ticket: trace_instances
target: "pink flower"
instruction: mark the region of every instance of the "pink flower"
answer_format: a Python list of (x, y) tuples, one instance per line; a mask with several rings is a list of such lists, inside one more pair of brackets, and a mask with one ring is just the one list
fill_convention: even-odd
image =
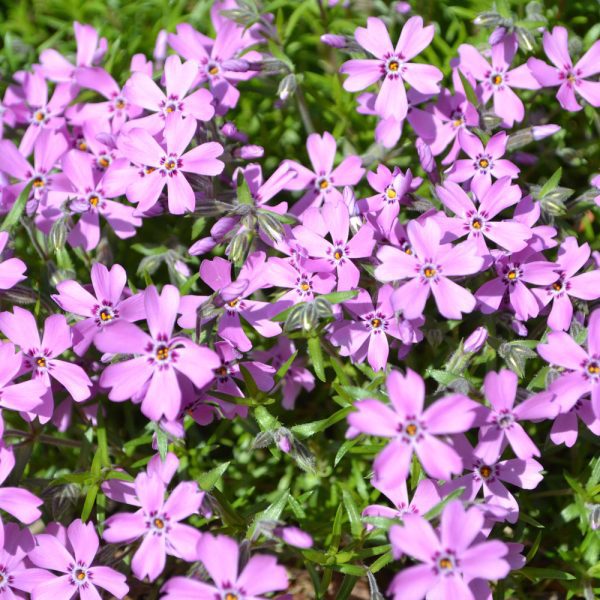
[[(17, 258), (8, 258), (4, 260), (0, 260), (0, 290), (6, 290), (11, 288), (21, 281), (25, 280), (26, 276), (24, 274), (27, 268), (24, 262)], [(0, 258), (5, 251), (9, 240), (9, 234), (6, 232), (0, 232)]]
[(505, 154), (508, 137), (503, 131), (492, 136), (485, 147), (477, 136), (463, 129), (458, 132), (458, 139), (462, 149), (470, 158), (456, 160), (448, 172), (448, 180), (458, 182), (471, 181), (471, 188), (481, 199), (490, 186), (493, 178), (497, 179), (505, 177), (515, 179), (520, 171), (512, 162), (501, 158)]
[(292, 214), (301, 215), (307, 207), (319, 206), (325, 201), (339, 201), (343, 198), (337, 187), (348, 185), (357, 185), (364, 173), (360, 157), (352, 155), (345, 158), (337, 168), (333, 168), (336, 152), (336, 140), (329, 132), (324, 132), (322, 137), (315, 133), (308, 136), (307, 141), (307, 148), (313, 171), (294, 161), (288, 160), (283, 162), (296, 172), (296, 177), (292, 179), (285, 185), (285, 189), (294, 190), (308, 190), (304, 196), (292, 206)]
[(539, 344), (537, 348), (538, 353), (550, 364), (563, 367), (567, 370), (549, 386), (548, 390), (556, 395), (562, 413), (571, 409), (579, 398), (586, 394), (591, 393), (593, 412), (600, 419), (600, 310), (595, 310), (590, 317), (588, 326), (587, 351), (579, 345), (566, 333), (562, 331), (554, 331), (548, 334), (547, 343)]
[[(350, 290), (357, 287), (361, 273), (352, 259), (370, 257), (375, 246), (372, 228), (367, 224), (362, 226), (349, 241), (350, 225), (350, 217), (348, 208), (342, 200), (336, 203), (330, 202), (325, 204), (320, 211), (315, 208), (305, 214), (305, 224), (294, 228), (293, 235), (304, 247), (308, 255), (315, 259), (314, 264), (315, 270), (336, 271), (338, 280), (338, 290)], [(328, 233), (331, 238), (331, 242), (324, 238)], [(305, 226), (309, 224), (314, 227)]]
[(374, 461), (375, 481), (385, 489), (403, 484), (407, 479), (413, 454), (416, 453), (426, 473), (434, 478), (449, 479), (451, 474), (460, 474), (463, 468), (461, 457), (450, 447), (436, 436), (465, 432), (478, 420), (478, 405), (467, 397), (459, 394), (444, 397), (425, 409), (425, 386), (422, 377), (408, 368), (405, 377), (397, 371), (392, 371), (387, 378), (387, 388), (392, 407), (374, 399), (361, 400), (354, 404), (357, 411), (347, 416), (351, 429), (348, 434), (355, 435), (360, 432), (392, 439)]
[(185, 152), (196, 131), (196, 119), (177, 116), (167, 122), (164, 131), (167, 148), (163, 148), (145, 129), (135, 128), (120, 136), (118, 144), (123, 154), (133, 162), (146, 167), (145, 176), (129, 186), (127, 190), (127, 196), (132, 202), (138, 203), (136, 214), (143, 214), (156, 204), (166, 183), (168, 189), (168, 201), (169, 211), (174, 214), (181, 214), (194, 211), (196, 201), (193, 189), (182, 173), (193, 173), (201, 175), (218, 175), (223, 171), (224, 163), (216, 158), (223, 153), (223, 148), (218, 142), (207, 142)]
[(101, 335), (95, 337), (95, 344), (102, 352), (130, 354), (134, 355), (133, 359), (109, 365), (102, 373), (99, 385), (111, 389), (109, 399), (121, 402), (138, 394), (142, 395), (142, 412), (149, 418), (157, 421), (164, 415), (171, 420), (176, 418), (181, 408), (181, 391), (177, 376), (182, 376), (190, 380), (199, 388), (211, 382), (220, 363), (216, 354), (208, 348), (196, 345), (189, 338), (178, 335), (173, 336), (173, 330), (180, 303), (179, 291), (173, 285), (165, 285), (160, 296), (153, 285), (144, 291), (144, 303), (150, 335), (132, 323), (120, 320), (109, 328)]
[(543, 44), (546, 54), (554, 66), (548, 64), (536, 58), (530, 58), (527, 63), (533, 75), (542, 87), (551, 87), (560, 86), (556, 97), (563, 109), (570, 111), (579, 111), (583, 107), (578, 103), (575, 93), (576, 92), (594, 107), (600, 106), (600, 83), (596, 81), (589, 81), (588, 78), (600, 72), (600, 41), (596, 41), (577, 63), (573, 65), (568, 48), (568, 31), (563, 27), (557, 26), (550, 32), (545, 30), (543, 38)]
[(79, 365), (56, 358), (72, 347), (72, 333), (64, 315), (55, 314), (46, 318), (44, 333), (41, 341), (34, 316), (29, 312), (15, 305), (12, 312), (0, 312), (0, 331), (23, 351), (24, 356), (22, 369), (26, 372), (31, 371), (34, 379), (40, 380), (46, 388), (42, 404), (34, 408), (31, 412), (39, 417), (41, 422), (47, 422), (53, 414), (53, 398), (50, 380), (54, 379), (64, 386), (75, 401), (80, 402), (90, 397), (91, 380)]
[(204, 534), (198, 545), (198, 557), (208, 572), (213, 582), (212, 584), (189, 578), (181, 577), (170, 578), (162, 589), (164, 600), (209, 600), (220, 598), (231, 600), (246, 598), (254, 600), (266, 600), (263, 594), (288, 588), (288, 578), (285, 568), (277, 564), (275, 557), (264, 554), (254, 554), (239, 571), (240, 549), (235, 541), (227, 536)]
[[(0, 487), (0, 505), (0, 509), (9, 513), (19, 521), (29, 525), (41, 517), (41, 512), (38, 507), (42, 505), (43, 501), (26, 489), (19, 487)], [(15, 465), (15, 458), (12, 448), (7, 447), (3, 442), (0, 442), (0, 486), (5, 482)]]
[(436, 191), (439, 198), (446, 207), (455, 213), (455, 217), (442, 217), (440, 221), (448, 233), (457, 238), (461, 238), (466, 234), (477, 250), (478, 255), (487, 256), (490, 252), (486, 243), (487, 238), (504, 249), (512, 252), (522, 250), (527, 246), (527, 242), (532, 236), (531, 229), (524, 224), (514, 220), (493, 220), (497, 215), (507, 208), (514, 205), (520, 200), (521, 194), (518, 186), (511, 185), (509, 177), (503, 177), (497, 181), (484, 191), (477, 206), (459, 185), (451, 181), (446, 181), (444, 186), (437, 186)]
[(143, 539), (132, 560), (132, 569), (136, 577), (140, 579), (148, 578), (152, 582), (164, 571), (167, 554), (190, 562), (198, 559), (196, 547), (202, 535), (199, 530), (179, 522), (198, 512), (204, 496), (196, 482), (186, 481), (179, 483), (165, 500), (166, 484), (156, 471), (149, 469), (147, 473), (139, 473), (135, 480), (135, 498), (125, 496), (123, 501), (141, 507), (135, 513), (118, 513), (107, 519), (103, 538), (110, 543), (132, 542), (139, 538)]
[(422, 316), (429, 293), (433, 293), (439, 312), (448, 319), (460, 319), (463, 312), (471, 312), (475, 307), (475, 299), (469, 291), (450, 280), (450, 276), (466, 275), (478, 272), (484, 264), (484, 259), (476, 255), (475, 248), (467, 242), (455, 246), (440, 243), (442, 232), (432, 217), (421, 223), (414, 219), (406, 226), (410, 245), (403, 249), (385, 245), (378, 251), (377, 256), (381, 263), (375, 270), (375, 278), (384, 282), (407, 279), (408, 281), (395, 290), (392, 300), (395, 309), (403, 311), (404, 318), (414, 319)]
[(578, 271), (584, 268), (590, 257), (591, 250), (587, 242), (579, 246), (575, 237), (567, 237), (560, 247), (556, 264), (556, 270), (559, 274), (559, 278), (553, 283), (543, 288), (532, 289), (533, 293), (544, 306), (553, 303), (548, 319), (548, 326), (554, 330), (567, 330), (571, 324), (573, 313), (573, 307), (569, 296), (583, 300), (597, 300), (600, 296), (600, 271), (597, 269), (577, 275)]
[(469, 587), (471, 580), (484, 579), (503, 579), (511, 569), (505, 557), (509, 550), (506, 544), (496, 540), (473, 543), (484, 526), (484, 518), (480, 510), (476, 507), (465, 510), (458, 499), (447, 504), (442, 514), (439, 534), (422, 516), (410, 514), (404, 515), (403, 526), (395, 525), (390, 530), (390, 539), (395, 557), (406, 554), (423, 563), (403, 570), (394, 578), (388, 590), (395, 600), (420, 600), (428, 596), (447, 599), (466, 600), (475, 597)]
[(128, 123), (128, 127), (141, 127), (153, 135), (157, 134), (164, 127), (166, 120), (180, 114), (185, 117), (190, 116), (198, 120), (206, 121), (212, 118), (215, 112), (212, 102), (213, 98), (211, 93), (205, 89), (199, 89), (190, 94), (189, 91), (192, 87), (198, 72), (198, 62), (191, 60), (182, 64), (178, 55), (171, 55), (166, 59), (164, 69), (166, 88), (166, 93), (162, 91), (149, 75), (142, 73), (134, 73), (125, 86), (124, 91), (125, 98), (134, 105), (141, 106), (155, 114)]
[(144, 296), (141, 292), (122, 299), (127, 280), (126, 271), (119, 265), (113, 265), (110, 270), (100, 263), (95, 263), (91, 270), (91, 281), (94, 295), (75, 280), (66, 280), (57, 284), (57, 289), (59, 293), (52, 296), (53, 300), (59, 305), (61, 309), (86, 318), (73, 325), (74, 351), (81, 356), (85, 353), (95, 337), (104, 334), (106, 329), (122, 319), (129, 322), (139, 321), (145, 317), (144, 302)]
[(61, 573), (38, 584), (32, 590), (32, 600), (69, 600), (75, 594), (83, 600), (100, 597), (97, 587), (104, 589), (117, 598), (123, 598), (129, 590), (125, 576), (109, 566), (93, 565), (99, 546), (99, 540), (93, 524), (83, 522), (78, 518), (70, 524), (67, 530), (67, 543), (63, 544), (56, 536), (47, 533), (36, 535), (36, 547), (28, 553), (28, 557), (36, 566)]
[(406, 117), (408, 106), (404, 80), (422, 94), (435, 94), (439, 92), (439, 82), (443, 76), (441, 71), (433, 66), (424, 64), (407, 62), (425, 49), (430, 44), (434, 34), (434, 26), (423, 27), (422, 17), (413, 16), (403, 26), (397, 45), (394, 49), (384, 22), (376, 17), (367, 18), (367, 28), (357, 28), (355, 35), (356, 40), (363, 48), (376, 57), (375, 59), (353, 59), (343, 64), (339, 71), (349, 76), (344, 83), (344, 89), (353, 92), (364, 89), (384, 77), (383, 82), (375, 103), (375, 109), (381, 117), (393, 117), (398, 120), (402, 120)]
[(482, 93), (482, 99), (485, 104), (493, 96), (494, 113), (502, 118), (506, 127), (512, 127), (515, 121), (521, 122), (525, 114), (525, 109), (522, 102), (511, 88), (517, 88), (535, 90), (541, 86), (531, 72), (527, 63), (513, 69), (509, 69), (518, 47), (515, 35), (508, 35), (499, 43), (492, 45), (491, 52), (491, 66), (473, 46), (468, 44), (463, 44), (458, 48), (460, 59), (460, 69), (467, 74), (471, 74), (477, 81), (481, 82)]

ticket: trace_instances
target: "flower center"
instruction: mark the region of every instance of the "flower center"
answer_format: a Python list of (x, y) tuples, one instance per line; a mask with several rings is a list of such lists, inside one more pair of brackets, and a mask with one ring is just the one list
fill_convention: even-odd
[(481, 158), (478, 162), (479, 166), (483, 169), (487, 169), (489, 166), (489, 161), (485, 158)]
[(571, 71), (568, 71), (566, 78), (568, 82), (572, 84), (572, 83), (576, 82), (577, 79), (575, 74)]
[(108, 168), (109, 165), (110, 167), (111, 159), (109, 156), (105, 155), (101, 155), (98, 159), (97, 163), (100, 167), (104, 169)]
[(124, 99), (120, 97), (119, 97), (115, 99), (114, 104), (115, 108), (120, 111), (125, 109), (126, 105), (126, 103)]
[(165, 168), (170, 171), (176, 168), (176, 162), (173, 160), (169, 160), (165, 162)]
[(94, 207), (96, 207), (98, 204), (100, 200), (100, 198), (95, 194), (94, 194), (90, 196), (88, 200), (90, 205)]
[(422, 270), (422, 272), (423, 276), (427, 279), (431, 279), (435, 277), (437, 273), (437, 270), (434, 265), (425, 265)]
[(382, 324), (382, 323), (381, 319), (377, 318), (373, 318), (372, 320), (371, 318), (371, 326), (375, 329), (380, 328)]
[(309, 290), (310, 289), (310, 285), (308, 282), (304, 281), (300, 284), (300, 286), (301, 290), (305, 292)]
[(38, 188), (39, 189), (44, 187), (45, 185), (45, 181), (43, 177), (41, 176), (36, 176), (33, 180), (32, 184), (34, 188)]
[(160, 518), (156, 518), (153, 520), (153, 524), (156, 529), (160, 530), (164, 529), (165, 525), (164, 521)]
[(217, 376), (223, 378), (227, 377), (229, 373), (228, 368), (224, 365), (222, 365), (222, 366), (216, 369), (215, 372)]
[(148, 175), (154, 172), (156, 169), (155, 167), (147, 166), (144, 169), (144, 173)]
[(484, 465), (479, 468), (479, 473), (483, 479), (489, 479), (493, 472), (492, 468), (486, 465)]
[(213, 76), (217, 75), (220, 71), (219, 65), (214, 62), (212, 62), (207, 65), (207, 72), (212, 76)]
[(46, 116), (44, 111), (43, 110), (39, 110), (34, 113), (33, 118), (36, 122), (40, 123), (43, 122)]
[(448, 570), (452, 568), (452, 561), (448, 558), (446, 557), (439, 559), (438, 564), (439, 568), (443, 570)]
[(103, 308), (99, 313), (100, 318), (102, 322), (106, 322), (111, 321), (114, 317), (114, 315), (111, 310), (107, 308)]
[(498, 74), (494, 74), (496, 75), (493, 75), (491, 80), (493, 84), (497, 86), (501, 84), (503, 81), (502, 75)]
[(37, 358), (36, 359), (36, 363), (39, 368), (46, 368), (47, 365), (45, 357), (39, 357)]
[(445, 575), (449, 575), (455, 571), (456, 567), (456, 560), (454, 556), (450, 553), (439, 556), (438, 554), (436, 562), (438, 573)]
[(385, 65), (385, 69), (388, 75), (397, 76), (401, 70), (402, 62), (398, 56), (391, 56), (387, 61)]
[(232, 308), (235, 308), (239, 303), (240, 300), (241, 299), (237, 298), (228, 302), (227, 301), (227, 305)]
[(504, 415), (500, 417), (497, 421), (498, 425), (502, 428), (506, 428), (510, 427), (513, 423), (514, 422), (514, 418), (512, 414), (504, 414)]
[(76, 144), (77, 148), (82, 151), (84, 152), (88, 150), (88, 147), (86, 142), (84, 141), (86, 140), (79, 140)]
[(230, 592), (227, 592), (224, 597), (224, 600), (238, 600), (238, 595)]
[(560, 292), (563, 288), (563, 283), (560, 279), (559, 281), (553, 283), (552, 286), (553, 290), (557, 292)]
[(77, 569), (74, 573), (76, 579), (80, 581), (83, 581), (86, 577), (86, 572), (81, 569)]
[(473, 219), (471, 223), (471, 227), (476, 230), (480, 230), (482, 228), (483, 224), (482, 220), (479, 218), (477, 217)]
[(509, 283), (515, 281), (519, 278), (520, 274), (519, 270), (516, 268), (511, 268), (507, 273), (505, 277), (505, 278)]
[(155, 355), (156, 355), (156, 359), (160, 361), (164, 361), (168, 359), (169, 357), (170, 350), (168, 346), (164, 345), (161, 345), (157, 347)]
[(388, 187), (386, 191), (386, 195), (388, 199), (392, 199), (392, 200), (397, 198), (397, 194), (396, 190), (392, 187)]
[(597, 361), (593, 360), (588, 363), (586, 367), (587, 372), (593, 377), (597, 377), (600, 373), (600, 365)]

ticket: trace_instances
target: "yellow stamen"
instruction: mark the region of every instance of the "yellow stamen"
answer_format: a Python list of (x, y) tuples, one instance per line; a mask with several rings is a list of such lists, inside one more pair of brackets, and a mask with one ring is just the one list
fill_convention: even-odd
[(89, 202), (91, 206), (97, 206), (100, 200), (98, 196), (96, 195), (94, 195), (89, 198)]
[(46, 360), (44, 357), (40, 357), (36, 359), (36, 364), (41, 368), (45, 368), (46, 366)]
[(485, 465), (479, 469), (481, 476), (485, 479), (489, 478), (492, 472), (491, 468), (489, 466)]
[(415, 424), (411, 423), (406, 427), (406, 432), (409, 436), (414, 437), (416, 434), (418, 430), (417, 426)]
[(208, 71), (210, 75), (214, 75), (218, 74), (219, 70), (219, 68), (215, 65), (208, 70)]
[(430, 278), (432, 278), (436, 273), (436, 269), (435, 269), (431, 267), (428, 267), (424, 269), (424, 273), (425, 277)]
[(483, 158), (479, 160), (479, 166), (484, 169), (488, 168), (489, 166), (489, 161), (486, 159)]
[(511, 281), (516, 279), (518, 275), (517, 271), (513, 269), (508, 272), (507, 277)]
[(494, 85), (499, 85), (501, 84), (503, 80), (501, 75), (498, 74), (493, 77), (492, 81)]
[(100, 157), (98, 161), (99, 165), (103, 168), (107, 168), (110, 164), (110, 162), (107, 158), (103, 157)]
[(156, 358), (161, 361), (166, 360), (169, 356), (169, 348), (166, 346), (161, 346), (157, 349), (156, 354)]
[(400, 64), (399, 66), (399, 62), (394, 60), (395, 61), (390, 61), (389, 65), (388, 63), (388, 68), (389, 70), (394, 72), (398, 71)]
[(438, 564), (441, 569), (447, 570), (452, 568), (452, 563), (450, 559), (446, 558), (441, 558), (443, 559), (440, 559)]
[(381, 321), (379, 318), (374, 318), (371, 320), (371, 324), (373, 328), (378, 328), (380, 327), (382, 322)]

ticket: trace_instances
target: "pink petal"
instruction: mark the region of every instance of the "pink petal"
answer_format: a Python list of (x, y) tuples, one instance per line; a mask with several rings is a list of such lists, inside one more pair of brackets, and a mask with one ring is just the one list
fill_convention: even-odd
[(388, 32), (384, 23), (380, 18), (370, 17), (367, 20), (367, 28), (360, 27), (356, 29), (355, 34), (356, 41), (369, 52), (378, 58), (382, 58), (386, 55), (393, 53), (394, 49)]
[(220, 587), (226, 584), (231, 584), (237, 580), (238, 574), (238, 560), (239, 552), (237, 543), (232, 539), (223, 535), (214, 536), (210, 534), (204, 534), (198, 546), (198, 558), (204, 565), (214, 582)]
[(346, 91), (353, 92), (359, 91), (375, 83), (382, 77), (381, 66), (381, 61), (370, 59), (366, 60), (362, 59), (355, 59), (344, 62), (339, 72), (350, 76), (344, 82), (343, 86)]
[(224, 150), (220, 143), (214, 142), (207, 142), (197, 146), (182, 156), (183, 165), (181, 170), (196, 173), (202, 175), (209, 175), (214, 176), (219, 174), (223, 171), (224, 163), (216, 158), (223, 154)]
[(317, 175), (327, 175), (331, 173), (335, 157), (337, 144), (333, 136), (325, 131), (321, 137), (317, 133), (309, 135), (307, 142), (307, 150), (314, 170)]
[(236, 586), (242, 589), (247, 593), (253, 596), (261, 595), (270, 592), (287, 589), (288, 585), (288, 578), (286, 570), (283, 566), (278, 565), (275, 557), (267, 555), (255, 554), (250, 559), (239, 576)]
[(67, 530), (68, 538), (74, 553), (75, 561), (81, 561), (85, 566), (90, 566), (99, 548), (99, 540), (92, 522), (83, 523), (79, 518), (70, 524)]
[(460, 286), (446, 277), (440, 277), (438, 281), (431, 285), (431, 290), (434, 296), (439, 312), (445, 317), (449, 319), (462, 319), (462, 313), (468, 313), (474, 310), (476, 303), (475, 298), (471, 292)]
[(419, 16), (413, 16), (407, 20), (403, 27), (397, 44), (395, 50), (396, 53), (402, 54), (405, 60), (409, 60), (424, 50), (432, 41), (434, 34), (434, 27), (431, 25), (423, 28), (423, 19)]
[(441, 548), (439, 539), (432, 527), (426, 520), (419, 516), (412, 514), (406, 514), (403, 518), (403, 526), (395, 525), (390, 528), (389, 536), (393, 547), (394, 555), (398, 557), (405, 554), (415, 558), (420, 561), (430, 563), (433, 557)]
[(408, 106), (404, 81), (400, 78), (394, 78), (387, 76), (383, 82), (375, 102), (375, 109), (378, 115), (385, 118), (393, 117), (398, 120), (402, 120), (406, 117)]
[[(356, 412), (353, 412), (348, 415), (348, 421), (350, 425), (359, 431), (366, 434), (387, 437), (394, 437), (398, 432), (398, 416), (387, 406), (378, 400), (370, 399), (365, 399), (355, 403)], [(398, 373), (395, 370), (391, 373)], [(389, 376), (388, 378), (388, 387), (389, 385)]]
[(425, 472), (430, 476), (437, 479), (450, 480), (451, 476), (460, 474), (463, 470), (463, 464), (462, 460), (455, 450), (432, 435), (425, 433), (422, 439), (415, 444), (415, 450)]
[(81, 367), (72, 363), (60, 360), (52, 359), (50, 374), (65, 387), (72, 397), (75, 402), (80, 402), (90, 397), (91, 393), (90, 389), (93, 384), (89, 377)]
[(151, 534), (147, 534), (144, 538), (140, 546), (134, 555), (131, 564), (132, 570), (136, 577), (142, 580), (146, 578), (151, 582), (158, 578), (164, 569), (166, 558), (165, 535), (155, 536)]

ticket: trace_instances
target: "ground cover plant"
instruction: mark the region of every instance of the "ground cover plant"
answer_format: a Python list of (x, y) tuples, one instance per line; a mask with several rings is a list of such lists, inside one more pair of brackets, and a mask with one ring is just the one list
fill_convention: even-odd
[(596, 598), (600, 593), (600, 245), (597, 220), (600, 213), (600, 6), (587, 2), (393, 2), (265, 0), (87, 2), (24, 0), (1, 6), (0, 203), (0, 596), (44, 600), (135, 598), (182, 600), (339, 599)]

